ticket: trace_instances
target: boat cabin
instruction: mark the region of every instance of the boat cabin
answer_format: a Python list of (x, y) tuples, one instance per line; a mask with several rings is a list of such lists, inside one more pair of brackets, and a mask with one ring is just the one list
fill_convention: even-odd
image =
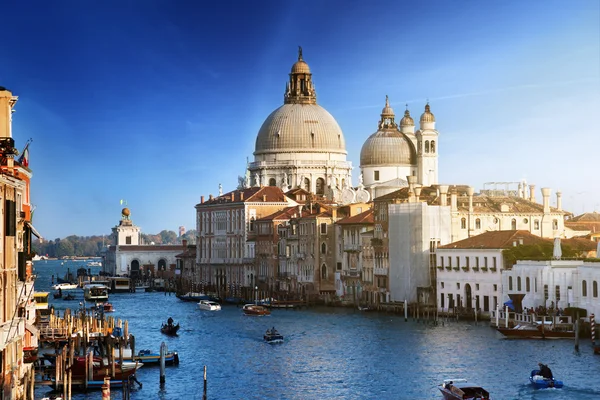
[(85, 300), (90, 301), (104, 301), (108, 300), (108, 289), (105, 285), (99, 284), (89, 284), (84, 286), (84, 296)]
[(109, 280), (111, 291), (113, 293), (122, 293), (131, 292), (131, 279), (126, 277), (110, 277)]

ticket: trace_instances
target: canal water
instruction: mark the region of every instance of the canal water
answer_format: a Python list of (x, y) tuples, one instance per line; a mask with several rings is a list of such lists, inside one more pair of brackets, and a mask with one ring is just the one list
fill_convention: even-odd
[[(203, 399), (203, 367), (207, 366), (208, 400), (281, 399), (442, 399), (437, 386), (446, 378), (464, 378), (478, 383), (489, 391), (492, 399), (599, 399), (600, 356), (593, 354), (589, 339), (581, 341), (579, 353), (574, 350), (574, 341), (566, 340), (545, 341), (504, 339), (486, 323), (446, 321), (438, 326), (411, 320), (406, 323), (401, 315), (324, 307), (299, 310), (274, 310), (268, 317), (245, 317), (239, 307), (224, 305), (221, 312), (203, 312), (193, 303), (182, 302), (174, 296), (160, 293), (111, 294), (110, 301), (115, 308), (114, 317), (129, 320), (129, 328), (136, 338), (136, 348), (158, 351), (162, 341), (179, 353), (180, 366), (166, 368), (166, 384), (160, 388), (158, 367), (142, 367), (137, 376), (143, 387), (132, 390), (131, 399)], [(73, 272), (82, 265), (72, 261), (64, 265), (59, 261), (39, 261), (34, 264), (38, 277), (35, 289), (41, 291), (50, 289), (51, 276), (63, 276), (68, 268)], [(557, 378), (564, 381), (565, 388), (536, 390), (529, 385), (528, 375), (538, 362), (548, 363)], [(181, 324), (179, 337), (166, 337), (158, 329), (169, 316)], [(266, 329), (275, 326), (285, 337), (284, 344), (270, 345), (263, 342), (262, 337)], [(75, 395), (73, 399), (101, 400), (101, 391)], [(79, 303), (52, 299), (55, 308), (77, 307)], [(50, 394), (47, 387), (36, 387), (36, 400)], [(112, 399), (122, 399), (121, 392), (113, 388)]]

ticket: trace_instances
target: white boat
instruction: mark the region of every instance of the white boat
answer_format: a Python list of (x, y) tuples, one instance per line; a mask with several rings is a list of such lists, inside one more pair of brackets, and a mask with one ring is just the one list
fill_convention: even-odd
[(101, 267), (102, 265), (103, 264), (99, 261), (91, 261), (87, 263), (87, 266), (90, 267)]
[(90, 301), (108, 301), (108, 287), (104, 285), (100, 284), (88, 284), (84, 286), (84, 296), (85, 300)]
[(221, 306), (220, 304), (213, 301), (207, 300), (201, 300), (198, 304), (200, 309), (206, 311), (219, 311), (221, 310)]
[(69, 283), (59, 283), (54, 285), (51, 287), (55, 290), (60, 290), (58, 289), (65, 290), (73, 290), (78, 288), (78, 286), (77, 284)]

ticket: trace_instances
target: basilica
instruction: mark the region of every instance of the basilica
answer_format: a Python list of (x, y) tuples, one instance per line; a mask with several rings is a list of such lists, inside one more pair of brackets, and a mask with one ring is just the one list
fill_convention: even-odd
[(564, 212), (560, 206), (561, 194), (557, 192), (557, 207), (550, 207), (550, 188), (542, 188), (543, 205), (535, 202), (535, 186), (517, 182), (518, 189), (476, 191), (467, 185), (438, 183), (439, 132), (429, 103), (425, 104), (417, 127), (407, 107), (399, 123), (387, 96), (378, 120), (373, 118), (373, 133), (367, 136), (361, 150), (358, 183), (352, 183), (352, 165), (348, 159), (344, 134), (333, 116), (318, 103), (312, 72), (300, 48), (296, 62), (292, 65), (281, 105), (268, 116), (258, 131), (252, 162), (248, 163), (245, 175), (238, 178), (238, 189), (224, 193), (220, 186), (218, 196), (210, 195), (195, 206), (198, 237), (195, 256), (183, 261), (183, 278), (204, 284), (222, 297), (241, 296), (247, 298), (276, 295), (341, 299), (378, 304), (402, 299), (416, 302), (423, 293), (435, 300), (436, 248), (489, 231), (508, 230), (525, 230), (544, 239), (564, 236)]

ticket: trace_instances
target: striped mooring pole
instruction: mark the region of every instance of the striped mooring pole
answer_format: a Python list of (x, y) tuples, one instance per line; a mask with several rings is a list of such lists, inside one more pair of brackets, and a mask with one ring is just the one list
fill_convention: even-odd
[(590, 318), (591, 334), (592, 345), (596, 346), (595, 345), (595, 335), (596, 331), (595, 324), (595, 316), (594, 314), (590, 314)]

